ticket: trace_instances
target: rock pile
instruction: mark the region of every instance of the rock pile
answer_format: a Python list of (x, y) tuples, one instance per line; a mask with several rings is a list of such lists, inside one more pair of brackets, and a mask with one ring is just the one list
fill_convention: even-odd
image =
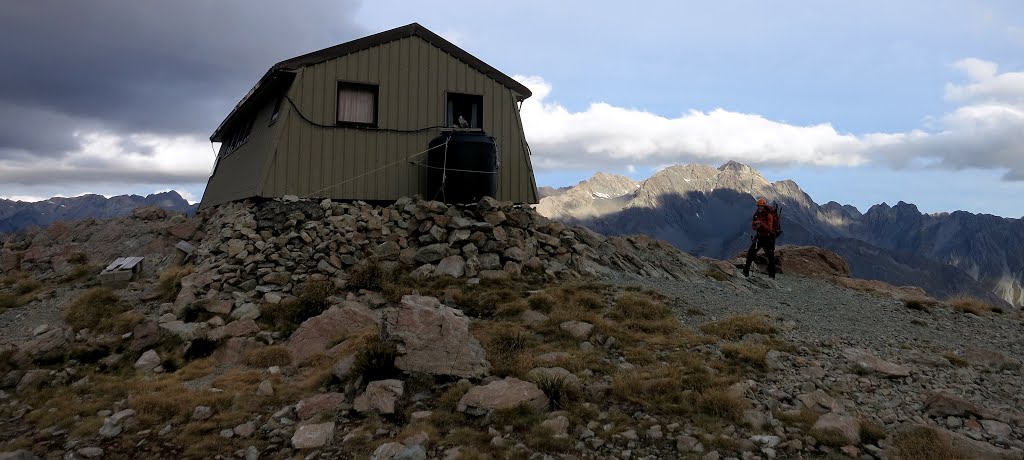
[(702, 263), (666, 243), (641, 236), (608, 238), (581, 227), (570, 227), (544, 218), (530, 208), (485, 198), (475, 205), (462, 206), (403, 198), (388, 206), (373, 206), (362, 202), (344, 203), (287, 200), (225, 205), (204, 216), (207, 236), (196, 250), (196, 270), (182, 281), (183, 288), (175, 304), (178, 311), (197, 301), (208, 310), (235, 310), (253, 302), (279, 303), (285, 297), (297, 295), (296, 287), (308, 280), (331, 280), (340, 289), (350, 283), (352, 269), (374, 263), (386, 269), (407, 268), (414, 277), (447, 276), (470, 279), (493, 279), (528, 274), (563, 279), (593, 276), (630, 276), (669, 279), (695, 279)]

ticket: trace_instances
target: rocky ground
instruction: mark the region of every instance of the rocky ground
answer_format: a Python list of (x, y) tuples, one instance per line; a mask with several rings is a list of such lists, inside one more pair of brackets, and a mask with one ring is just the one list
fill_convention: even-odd
[[(918, 290), (850, 279), (840, 258), (817, 248), (790, 248), (785, 273), (774, 281), (759, 273), (745, 279), (731, 263), (695, 258), (643, 237), (611, 238), (550, 222), (528, 209), (491, 201), (468, 207), (404, 200), (387, 207), (297, 200), (226, 206), (190, 219), (144, 208), (128, 218), (67, 224), (5, 237), (0, 259), (0, 458), (767, 458), (1023, 458), (1022, 315), (931, 299)], [(147, 267), (139, 281), (109, 289), (98, 285), (99, 266), (122, 255), (146, 255)], [(184, 239), (196, 248), (188, 260), (173, 246)]]

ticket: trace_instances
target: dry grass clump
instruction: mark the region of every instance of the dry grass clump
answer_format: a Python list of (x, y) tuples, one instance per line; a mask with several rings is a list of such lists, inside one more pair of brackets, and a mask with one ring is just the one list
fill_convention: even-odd
[(381, 290), (397, 279), (396, 275), (393, 271), (387, 270), (379, 263), (372, 262), (359, 265), (349, 272), (348, 287), (355, 289), (364, 289), (377, 291)]
[(608, 315), (609, 318), (618, 322), (625, 328), (648, 334), (675, 334), (680, 327), (679, 321), (674, 317), (671, 309), (662, 302), (655, 299), (650, 295), (634, 293), (627, 293), (618, 299)]
[(817, 421), (821, 414), (807, 407), (803, 407), (798, 411), (792, 411), (784, 412), (778, 411), (774, 414), (775, 418), (788, 425), (797, 427), (804, 431), (810, 430)]
[(950, 362), (950, 364), (956, 367), (965, 367), (969, 366), (969, 362), (962, 357), (952, 352), (946, 351), (941, 355), (945, 358)]
[(947, 300), (947, 304), (951, 306), (956, 311), (973, 314), (979, 316), (983, 316), (991, 313), (996, 312), (997, 308), (986, 302), (978, 298), (962, 295), (960, 295)]
[(508, 376), (521, 377), (532, 368), (533, 361), (528, 351), (534, 344), (531, 334), (519, 324), (504, 322), (474, 324), (473, 333), (484, 346), (488, 359), (492, 365), (491, 373), (501, 377)]
[(25, 295), (29, 294), (38, 290), (42, 287), (42, 283), (34, 279), (29, 278), (25, 278), (20, 280), (14, 284), (14, 290), (15, 294), (20, 295)]
[(64, 313), (65, 320), (74, 330), (87, 329), (105, 331), (113, 328), (115, 324), (112, 320), (129, 309), (110, 288), (97, 287), (88, 290), (72, 302), (66, 309)]
[(243, 359), (244, 364), (251, 367), (262, 368), (268, 368), (272, 366), (287, 366), (292, 364), (293, 360), (291, 352), (286, 346), (278, 345), (274, 345), (257, 349), (246, 353)]
[(724, 355), (729, 358), (761, 368), (766, 365), (766, 356), (770, 348), (763, 343), (753, 342), (741, 342), (739, 343), (726, 343), (721, 348)]
[(557, 304), (556, 298), (546, 292), (538, 292), (530, 295), (526, 300), (530, 309), (544, 313), (550, 313)]
[(19, 296), (9, 293), (0, 293), (0, 311), (4, 310), (18, 307), (22, 305), (21, 301)]
[(901, 458), (907, 460), (952, 460), (960, 457), (950, 442), (933, 429), (925, 426), (916, 426), (893, 436), (891, 444), (894, 451)]
[(923, 302), (914, 299), (906, 300), (904, 304), (906, 308), (913, 310), (927, 312), (929, 311), (929, 307)]
[(850, 444), (845, 435), (840, 431), (836, 429), (812, 429), (809, 434), (819, 442), (827, 446), (838, 448)]
[(537, 375), (530, 379), (549, 399), (550, 410), (561, 410), (567, 408), (570, 403), (578, 400), (581, 396), (580, 388), (565, 376), (546, 373)]
[(488, 287), (481, 282), (480, 286), (464, 288), (457, 291), (453, 297), (455, 307), (462, 309), (467, 316), (479, 318), (493, 318), (502, 306), (520, 299), (521, 292), (505, 287)]
[(362, 377), (364, 383), (384, 379), (397, 377), (401, 372), (395, 367), (394, 363), (397, 353), (394, 345), (381, 340), (377, 335), (366, 338), (364, 345), (356, 355), (351, 374), (354, 377)]
[(742, 419), (743, 412), (746, 407), (742, 397), (736, 395), (724, 388), (718, 387), (697, 395), (696, 404), (698, 410), (705, 415), (709, 415), (734, 422), (738, 422)]
[(753, 312), (753, 313), (734, 315), (716, 322), (709, 323), (699, 326), (703, 332), (715, 335), (728, 340), (732, 340), (741, 338), (745, 335), (754, 333), (761, 334), (772, 334), (776, 332), (776, 328), (772, 324), (770, 319), (764, 314)]
[(298, 287), (299, 297), (285, 300), (278, 304), (261, 308), (260, 321), (265, 325), (288, 336), (305, 320), (321, 314), (330, 307), (329, 297), (335, 293), (335, 286), (329, 281), (321, 280), (319, 281), (309, 281)]
[(170, 267), (161, 272), (159, 276), (158, 289), (162, 300), (166, 302), (174, 301), (182, 287), (180, 280), (191, 272), (191, 267), (187, 266), (179, 266), (177, 267)]
[(860, 438), (862, 443), (866, 445), (872, 444), (877, 445), (879, 441), (885, 439), (887, 435), (883, 427), (877, 423), (866, 420), (861, 420), (860, 427)]

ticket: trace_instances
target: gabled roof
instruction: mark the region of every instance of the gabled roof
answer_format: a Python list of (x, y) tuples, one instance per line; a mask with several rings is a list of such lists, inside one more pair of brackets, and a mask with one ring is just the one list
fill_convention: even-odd
[(235, 116), (252, 101), (267, 93), (265, 86), (268, 82), (281, 79), (282, 76), (293, 73), (300, 68), (316, 64), (404, 38), (416, 36), (421, 38), (519, 94), (523, 100), (532, 96), (532, 92), (525, 86), (445, 39), (417, 23), (407, 25), (316, 51), (282, 61), (272, 66), (253, 88), (233, 109), (211, 136), (211, 141), (219, 141), (223, 130)]

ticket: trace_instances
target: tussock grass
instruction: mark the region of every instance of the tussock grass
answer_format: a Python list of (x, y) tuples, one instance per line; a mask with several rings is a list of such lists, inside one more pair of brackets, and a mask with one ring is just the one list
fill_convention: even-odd
[(959, 295), (947, 300), (947, 304), (951, 306), (956, 311), (966, 313), (974, 314), (978, 316), (983, 316), (995, 312), (996, 308), (990, 304), (980, 299), (974, 297), (963, 295)]
[(259, 319), (264, 325), (285, 335), (290, 335), (303, 322), (308, 319), (319, 315), (330, 307), (329, 297), (335, 293), (334, 285), (329, 281), (323, 280), (306, 282), (298, 288), (299, 296), (286, 300), (277, 305), (267, 305), (261, 308), (261, 315)]
[(928, 427), (918, 426), (896, 434), (891, 441), (892, 447), (899, 457), (908, 460), (952, 460), (960, 457), (950, 442), (933, 429)]
[(726, 357), (760, 368), (764, 368), (766, 364), (766, 356), (770, 348), (762, 343), (750, 342), (742, 342), (738, 343), (727, 343), (722, 346), (721, 350)]
[(293, 361), (293, 357), (288, 347), (281, 345), (273, 345), (253, 350), (247, 353), (243, 357), (244, 364), (251, 367), (260, 368), (268, 368), (272, 366), (286, 366), (291, 365)]
[(530, 295), (526, 300), (529, 308), (546, 314), (551, 312), (553, 308), (557, 305), (557, 301), (553, 296), (546, 292), (539, 292)]
[(581, 392), (579, 388), (565, 376), (561, 376), (549, 374), (542, 374), (530, 379), (549, 399), (549, 405), (552, 410), (560, 410), (564, 409), (572, 402), (579, 400), (581, 396)]
[(786, 412), (778, 411), (774, 414), (775, 418), (788, 425), (797, 427), (804, 431), (809, 431), (817, 421), (821, 414), (813, 410), (803, 406), (799, 411), (794, 411)]
[(776, 332), (776, 328), (772, 324), (770, 319), (766, 315), (755, 312), (753, 313), (735, 315), (728, 317), (719, 321), (705, 324), (700, 327), (703, 332), (715, 335), (728, 340), (732, 340), (741, 338), (745, 335), (754, 333), (761, 334), (772, 334)]
[(179, 267), (170, 267), (161, 272), (159, 276), (158, 289), (161, 299), (166, 302), (173, 302), (182, 288), (181, 279), (190, 273), (192, 268), (189, 266), (181, 266)]
[(474, 328), (473, 333), (483, 344), (492, 367), (491, 371), (494, 375), (502, 377), (507, 376), (521, 377), (532, 368), (533, 361), (531, 354), (526, 352), (534, 346), (530, 333), (519, 324), (503, 322), (496, 322), (488, 324), (481, 324)]
[(394, 346), (381, 340), (375, 335), (366, 339), (363, 346), (356, 356), (351, 375), (356, 377), (361, 376), (364, 384), (377, 380), (397, 377), (402, 373), (393, 365), (398, 353)]
[(89, 260), (87, 253), (82, 251), (78, 251), (68, 255), (67, 262), (74, 265), (83, 265), (88, 264)]
[(922, 302), (917, 300), (910, 299), (905, 301), (904, 304), (906, 308), (913, 310), (927, 312), (930, 310), (929, 306)]
[(838, 448), (849, 444), (849, 442), (845, 436), (839, 430), (833, 429), (812, 429), (810, 432), (811, 436), (815, 438), (819, 442), (827, 446)]
[(9, 309), (20, 307), (22, 305), (20, 297), (14, 294), (10, 293), (0, 293), (0, 313), (4, 310)]
[(128, 306), (109, 288), (97, 287), (88, 290), (72, 302), (66, 309), (64, 313), (65, 320), (74, 330), (87, 329), (101, 331), (112, 330), (115, 324), (112, 319), (128, 310)]
[(14, 292), (18, 295), (26, 295), (34, 292), (42, 288), (42, 283), (37, 280), (29, 278), (25, 278), (20, 280), (14, 284)]
[(948, 360), (953, 366), (958, 367), (965, 367), (969, 366), (969, 362), (962, 357), (952, 352), (947, 351), (941, 355)]
[(870, 444), (877, 445), (879, 441), (888, 438), (883, 426), (871, 421), (862, 419), (860, 423), (860, 438), (862, 443), (866, 445)]
[(733, 394), (723, 387), (718, 387), (704, 392), (698, 395), (696, 399), (696, 404), (697, 408), (701, 413), (738, 423), (742, 418), (743, 411), (747, 408), (742, 397)]
[(382, 290), (397, 279), (397, 274), (392, 271), (386, 270), (380, 263), (370, 262), (357, 266), (349, 272), (348, 287), (355, 290), (362, 289), (377, 291)]

